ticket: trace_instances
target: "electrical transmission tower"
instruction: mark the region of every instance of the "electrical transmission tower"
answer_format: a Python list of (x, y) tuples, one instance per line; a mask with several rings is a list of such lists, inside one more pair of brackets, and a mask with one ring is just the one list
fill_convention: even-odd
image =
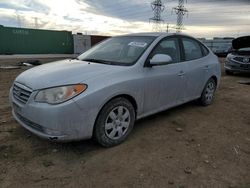
[(184, 6), (184, 0), (178, 0), (179, 2), (178, 6), (173, 8), (173, 9), (177, 15), (177, 19), (176, 30), (177, 33), (181, 32), (184, 28), (183, 23), (183, 16), (188, 13), (188, 11)]
[(153, 24), (153, 30), (159, 32), (161, 31), (161, 24), (164, 22), (162, 18), (161, 17), (161, 13), (164, 11), (165, 7), (162, 2), (161, 0), (155, 0), (151, 3), (151, 7), (153, 11), (154, 15), (155, 16), (149, 19), (150, 23), (152, 20)]

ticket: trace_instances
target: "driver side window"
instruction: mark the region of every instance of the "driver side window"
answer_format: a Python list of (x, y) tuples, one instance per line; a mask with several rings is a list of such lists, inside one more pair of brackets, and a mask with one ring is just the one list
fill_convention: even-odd
[(151, 59), (154, 55), (159, 54), (169, 55), (172, 59), (172, 62), (170, 63), (176, 63), (180, 62), (180, 53), (179, 49), (178, 40), (177, 38), (166, 38), (168, 39), (164, 39), (159, 43), (157, 45), (151, 53), (150, 57)]

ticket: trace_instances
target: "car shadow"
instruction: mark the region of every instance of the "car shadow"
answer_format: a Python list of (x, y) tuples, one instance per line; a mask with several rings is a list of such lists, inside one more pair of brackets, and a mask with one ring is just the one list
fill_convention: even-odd
[(152, 115), (146, 117), (138, 120), (136, 122), (134, 128), (132, 132), (132, 134), (136, 134), (142, 130), (145, 126), (152, 126), (153, 123), (157, 123), (162, 121), (165, 118), (167, 118), (171, 116), (172, 115), (181, 114), (185, 112), (185, 111), (190, 109), (191, 108), (203, 108), (203, 106), (200, 106), (197, 101), (193, 101), (186, 103), (163, 111), (162, 111)]
[(250, 78), (250, 73), (235, 73), (232, 75), (231, 76), (239, 77)]
[(231, 75), (227, 75), (223, 70), (222, 73), (223, 78), (225, 76), (229, 77), (242, 78), (250, 78), (250, 73), (236, 73), (236, 72)]
[[(30, 142), (34, 153), (38, 153), (40, 155), (46, 155), (50, 153), (61, 153), (59, 152), (66, 153), (72, 153), (77, 155), (81, 155), (88, 154), (94, 152), (106, 150), (106, 148), (105, 148), (100, 145), (93, 139), (85, 140), (81, 141), (77, 141), (66, 143), (54, 142), (46, 140), (40, 139), (36, 136), (35, 135), (31, 135)], [(200, 106), (198, 106), (196, 101), (192, 101), (182, 105), (154, 114), (136, 121), (135, 124), (134, 128), (131, 133), (132, 137), (132, 138), (128, 138), (131, 142), (134, 136), (139, 136), (143, 129), (147, 127), (153, 126), (154, 124), (158, 122), (162, 122), (163, 118), (170, 117), (171, 115), (180, 114), (191, 108), (204, 108)], [(25, 130), (26, 133), (23, 134), (31, 134), (26, 131)]]
[[(62, 154), (69, 153), (67, 154), (81, 155), (90, 153), (94, 151), (102, 150), (104, 148), (101, 146), (96, 142), (92, 139), (79, 141), (65, 142), (59, 142), (42, 139), (30, 133), (26, 130), (22, 130), (24, 137), (28, 134), (30, 138), (25, 138), (27, 142), (28, 141), (33, 152), (34, 153), (40, 156), (56, 153)], [(22, 129), (21, 126), (20, 129)]]

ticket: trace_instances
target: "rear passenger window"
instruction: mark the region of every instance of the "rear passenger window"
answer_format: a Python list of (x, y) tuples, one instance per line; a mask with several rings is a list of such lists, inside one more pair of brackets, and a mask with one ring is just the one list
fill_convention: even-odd
[(203, 52), (203, 56), (209, 55), (208, 54), (209, 52), (207, 48), (202, 44), (201, 45)]
[(185, 56), (185, 60), (187, 61), (201, 58), (203, 55), (202, 56), (202, 51), (199, 43), (196, 41), (192, 39), (186, 38), (184, 38), (182, 39), (183, 43), (184, 50)]

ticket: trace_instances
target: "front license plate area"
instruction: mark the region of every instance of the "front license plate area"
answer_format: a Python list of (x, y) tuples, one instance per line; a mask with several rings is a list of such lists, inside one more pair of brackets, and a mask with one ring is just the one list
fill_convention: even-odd
[(13, 108), (15, 113), (20, 114), (21, 114), (21, 107), (19, 106), (15, 103), (13, 103)]
[(247, 69), (249, 68), (249, 65), (241, 65), (242, 68)]

